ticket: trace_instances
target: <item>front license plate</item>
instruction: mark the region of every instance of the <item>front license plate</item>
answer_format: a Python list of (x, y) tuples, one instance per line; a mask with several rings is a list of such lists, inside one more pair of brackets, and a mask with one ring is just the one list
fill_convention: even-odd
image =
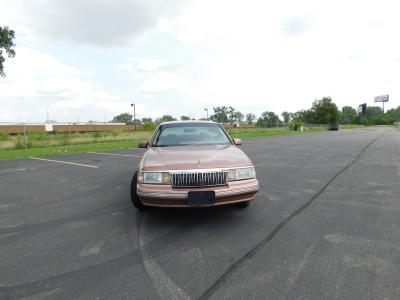
[(196, 191), (194, 192), (188, 192), (188, 204), (191, 205), (195, 206), (204, 205), (214, 204), (215, 202), (215, 191)]

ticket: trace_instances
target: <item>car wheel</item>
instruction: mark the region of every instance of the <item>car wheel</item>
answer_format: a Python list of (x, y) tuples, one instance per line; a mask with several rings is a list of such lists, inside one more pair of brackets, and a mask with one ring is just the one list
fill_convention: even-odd
[(139, 210), (145, 210), (146, 208), (146, 206), (142, 203), (137, 194), (137, 172), (134, 173), (131, 183), (130, 192), (131, 196), (131, 200), (134, 206)]
[(245, 208), (249, 206), (250, 202), (251, 201), (243, 201), (245, 202), (240, 202), (236, 204), (239, 208)]

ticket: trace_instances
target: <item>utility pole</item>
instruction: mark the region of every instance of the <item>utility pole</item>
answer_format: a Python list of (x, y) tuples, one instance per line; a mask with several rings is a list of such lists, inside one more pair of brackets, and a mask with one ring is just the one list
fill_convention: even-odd
[(136, 116), (135, 107), (135, 103), (133, 103), (132, 102), (131, 107), (133, 107), (133, 118), (135, 132), (137, 130), (136, 125)]
[(206, 111), (207, 121), (209, 118), (209, 114), (208, 116), (209, 113), (208, 108), (203, 109)]

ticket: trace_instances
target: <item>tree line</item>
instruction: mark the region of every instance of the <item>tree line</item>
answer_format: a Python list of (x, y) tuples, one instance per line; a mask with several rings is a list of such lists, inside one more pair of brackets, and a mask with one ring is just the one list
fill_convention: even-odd
[[(288, 125), (296, 128), (304, 124), (321, 124), (328, 125), (349, 124), (372, 125), (389, 125), (395, 122), (400, 122), (400, 106), (385, 112), (378, 106), (371, 106), (367, 108), (367, 112), (363, 115), (357, 113), (356, 109), (350, 106), (345, 106), (340, 110), (330, 97), (324, 97), (321, 99), (316, 99), (312, 104), (311, 108), (307, 110), (302, 110), (295, 112), (290, 112), (284, 111), (280, 116), (271, 111), (265, 111), (257, 118), (254, 113), (248, 113), (244, 114), (231, 106), (218, 106), (213, 108), (213, 113), (210, 117), (210, 120), (221, 123), (235, 124), (244, 122), (250, 125), (254, 125), (258, 127), (271, 127), (283, 125)], [(113, 122), (133, 124), (157, 124), (169, 121), (175, 121), (178, 119), (168, 114), (154, 120), (151, 118), (145, 118), (133, 120), (131, 114), (124, 113), (114, 117)], [(192, 120), (189, 116), (182, 115), (179, 120)], [(207, 120), (205, 117), (199, 120)]]

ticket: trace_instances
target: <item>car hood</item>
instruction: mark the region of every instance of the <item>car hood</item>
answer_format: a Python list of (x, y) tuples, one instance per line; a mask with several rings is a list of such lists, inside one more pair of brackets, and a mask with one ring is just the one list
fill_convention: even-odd
[(252, 163), (244, 152), (234, 145), (202, 145), (198, 146), (186, 146), (164, 147), (157, 147), (149, 148), (144, 155), (139, 168), (146, 171), (165, 170), (203, 169), (220, 168), (225, 168), (240, 167), (252, 165)]

